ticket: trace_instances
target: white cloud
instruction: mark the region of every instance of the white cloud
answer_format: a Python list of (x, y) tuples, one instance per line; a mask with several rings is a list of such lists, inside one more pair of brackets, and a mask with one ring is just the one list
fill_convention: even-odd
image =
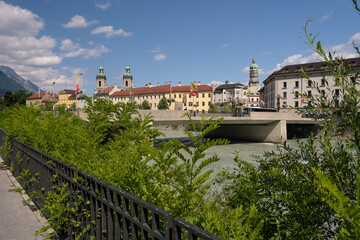
[(8, 4), (0, 0), (0, 23), (1, 35), (10, 36), (15, 36), (19, 37), (32, 36), (38, 34), (39, 30), (43, 28), (44, 24), (43, 20), (37, 15), (26, 9), (23, 9), (19, 7)]
[[(53, 91), (53, 82), (56, 82), (55, 87), (57, 91), (66, 88), (75, 88), (75, 80), (71, 68), (63, 70), (55, 69), (62, 61), (63, 57), (56, 53), (53, 49), (57, 44), (56, 39), (50, 36), (42, 35), (38, 35), (44, 26), (43, 20), (37, 15), (28, 10), (4, 2), (0, 0), (0, 63), (10, 67), (16, 71), (21, 76), (25, 79), (29, 80), (38, 85), (43, 89)], [(81, 49), (79, 45), (74, 43), (68, 38), (61, 42), (60, 50), (69, 52)], [(85, 58), (94, 56), (107, 50), (104, 46), (100, 45), (81, 55)], [(83, 85), (87, 82), (83, 80)]]
[(149, 51), (147, 52), (158, 53), (161, 51), (161, 47), (155, 47), (155, 48), (151, 50), (147, 50)]
[(167, 57), (166, 55), (162, 54), (158, 54), (154, 56), (154, 60), (157, 61), (165, 60)]
[(65, 39), (61, 42), (61, 46), (60, 49), (64, 51), (73, 51), (79, 48), (79, 44), (75, 44), (69, 39)]
[(81, 49), (80, 44), (76, 43), (76, 44), (71, 41), (73, 40), (68, 39), (64, 39), (61, 44), (61, 45), (60, 49), (65, 52), (62, 57), (72, 57), (83, 56), (83, 58), (99, 57), (102, 53), (106, 53), (110, 50), (103, 45), (98, 45), (93, 48), (82, 48)]
[(221, 47), (221, 48), (225, 48), (229, 46), (229, 43), (225, 43), (227, 44), (223, 44)]
[(332, 9), (328, 14), (323, 16), (319, 21), (319, 22), (323, 22), (329, 19), (331, 16), (333, 12)]
[(44, 23), (39, 16), (26, 9), (11, 5), (4, 2), (0, 1), (0, 62), (5, 65), (21, 65), (28, 66), (47, 67), (56, 65), (62, 62), (62, 58), (56, 55), (52, 50), (56, 44), (56, 40), (49, 36), (45, 36), (37, 37), (40, 30), (44, 27)]
[(71, 18), (71, 20), (67, 23), (62, 25), (66, 28), (85, 28), (92, 24), (96, 23), (98, 21), (95, 21), (87, 22), (85, 18), (79, 15), (75, 15), (75, 16)]
[(98, 57), (101, 56), (102, 53), (105, 53), (109, 51), (110, 50), (103, 45), (97, 45), (96, 47), (92, 49), (88, 49), (86, 55), (85, 53), (84, 58)]
[(209, 83), (206, 85), (217, 87), (217, 86), (225, 84), (225, 82), (217, 81), (213, 81)]
[(109, 2), (107, 2), (103, 4), (101, 3), (95, 3), (95, 5), (98, 9), (99, 8), (103, 10), (106, 10), (107, 9), (111, 6)]
[(126, 32), (122, 29), (114, 30), (113, 26), (101, 26), (103, 27), (98, 27), (90, 32), (92, 33), (90, 34), (100, 34), (104, 33), (107, 38), (109, 38), (113, 36), (119, 35), (125, 37), (131, 36), (133, 34), (129, 32)]

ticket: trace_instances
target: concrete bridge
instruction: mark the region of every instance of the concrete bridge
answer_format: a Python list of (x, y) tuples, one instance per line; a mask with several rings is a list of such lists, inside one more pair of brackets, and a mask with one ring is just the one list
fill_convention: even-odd
[[(283, 110), (279, 112), (251, 112), (249, 117), (240, 117), (224, 116), (219, 128), (210, 133), (207, 137), (216, 137), (227, 138), (233, 140), (259, 142), (264, 142), (279, 143), (295, 136), (300, 137), (304, 137), (313, 131), (316, 131), (315, 121), (311, 118), (303, 118), (294, 111), (296, 110)], [(190, 123), (189, 122), (188, 118), (182, 116), (186, 111), (168, 111), (158, 110), (154, 111), (146, 110), (141, 110), (140, 113), (145, 114), (151, 113), (154, 117), (154, 126), (165, 126), (171, 124), (180, 127)], [(205, 114), (201, 116), (192, 117), (194, 123), (199, 123), (203, 116), (211, 116), (211, 114)]]
[[(234, 117), (230, 115), (223, 116), (214, 114), (201, 114), (191, 118), (195, 124), (200, 122), (203, 117), (218, 116), (223, 118), (219, 128), (210, 133), (207, 137), (222, 138), (227, 138), (232, 140), (258, 142), (264, 142), (279, 143), (295, 136), (299, 137), (303, 137), (313, 131), (316, 131), (315, 121), (311, 118), (303, 118), (294, 111), (296, 110), (282, 110), (279, 112), (251, 112), (249, 117)], [(154, 116), (154, 126), (165, 128), (170, 125), (173, 127), (180, 129), (184, 129), (185, 125), (189, 124), (189, 120), (187, 117), (183, 116), (186, 111), (154, 110), (139, 110), (140, 114), (145, 115), (150, 114)], [(81, 112), (79, 117), (86, 118), (85, 114)]]

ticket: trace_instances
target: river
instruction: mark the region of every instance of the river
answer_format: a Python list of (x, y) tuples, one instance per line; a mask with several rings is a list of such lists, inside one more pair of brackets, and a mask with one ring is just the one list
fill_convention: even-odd
[[(254, 159), (251, 155), (261, 155), (265, 151), (269, 151), (276, 150), (278, 144), (268, 143), (241, 142), (233, 141), (226, 145), (216, 146), (212, 147), (205, 152), (207, 156), (211, 156), (215, 154), (218, 154), (220, 161), (212, 164), (208, 167), (214, 170), (214, 175), (220, 172), (222, 168), (233, 169), (235, 165), (234, 158), (237, 150), (240, 159), (250, 162), (255, 163)], [(164, 138), (181, 138), (188, 136), (182, 132), (184, 131), (166, 130), (159, 130), (167, 136)], [(295, 140), (288, 140), (287, 143), (291, 146), (296, 146), (297, 144)]]

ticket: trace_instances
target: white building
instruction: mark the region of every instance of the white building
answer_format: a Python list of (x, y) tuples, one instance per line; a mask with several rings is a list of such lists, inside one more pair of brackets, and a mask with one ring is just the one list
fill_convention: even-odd
[[(264, 97), (265, 107), (270, 108), (276, 108), (279, 106), (280, 108), (295, 107), (302, 107), (309, 104), (309, 99), (302, 98), (302, 95), (310, 96), (318, 93), (314, 86), (319, 86), (320, 91), (324, 94), (330, 90), (336, 95), (340, 96), (340, 87), (335, 82), (335, 80), (331, 72), (327, 71), (327, 63), (321, 62), (313, 62), (304, 64), (290, 65), (286, 66), (270, 75), (264, 82)], [(360, 69), (360, 58), (345, 59), (345, 62), (355, 68)], [(311, 80), (310, 82), (302, 73), (302, 68)], [(310, 84), (312, 80), (314, 85)], [(325, 85), (327, 81), (329, 85)]]

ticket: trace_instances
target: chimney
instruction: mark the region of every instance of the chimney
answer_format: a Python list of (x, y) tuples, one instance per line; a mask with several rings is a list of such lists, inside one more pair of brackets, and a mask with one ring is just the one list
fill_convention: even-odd
[(114, 86), (117, 86), (116, 82), (114, 82)]
[(201, 82), (199, 80), (197, 85), (201, 85)]
[(230, 83), (229, 82), (227, 79), (225, 82), (226, 85)]
[(148, 87), (148, 84), (145, 84), (145, 87)]
[(178, 86), (181, 86), (181, 81), (179, 81), (178, 84)]
[(167, 82), (165, 82), (165, 85), (167, 85)]
[(157, 85), (158, 86), (161, 84), (158, 82)]
[(150, 89), (152, 87), (152, 83), (151, 83), (148, 84)]

